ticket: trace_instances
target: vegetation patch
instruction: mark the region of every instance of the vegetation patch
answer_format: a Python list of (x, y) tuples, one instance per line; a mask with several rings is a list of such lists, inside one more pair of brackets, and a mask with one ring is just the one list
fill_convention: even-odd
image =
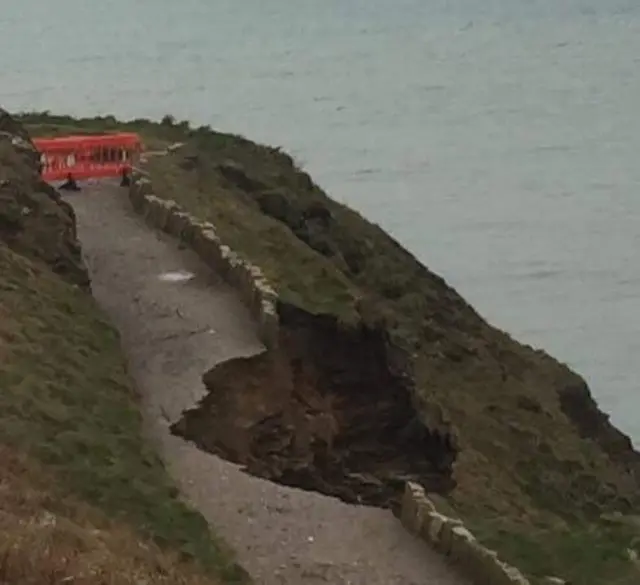
[(63, 496), (53, 488), (59, 480), (28, 458), (0, 444), (0, 564), (0, 583), (18, 583), (22, 585), (41, 585), (45, 583), (74, 583), (84, 585), (101, 585), (105, 583), (120, 583), (124, 585), (139, 585), (146, 582), (161, 585), (220, 585), (221, 581), (204, 575), (196, 563), (184, 560), (179, 554), (160, 549), (153, 541), (143, 539), (125, 523), (111, 520), (94, 508), (70, 496)]

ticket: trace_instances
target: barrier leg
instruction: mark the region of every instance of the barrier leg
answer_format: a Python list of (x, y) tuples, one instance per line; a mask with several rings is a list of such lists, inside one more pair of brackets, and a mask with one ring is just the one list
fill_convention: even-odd
[(58, 188), (60, 189), (72, 191), (80, 191), (80, 188), (71, 173), (68, 173), (66, 181)]
[(121, 175), (121, 179), (120, 186), (122, 187), (126, 187), (130, 186), (131, 182), (130, 173), (126, 170), (128, 169), (123, 169)]

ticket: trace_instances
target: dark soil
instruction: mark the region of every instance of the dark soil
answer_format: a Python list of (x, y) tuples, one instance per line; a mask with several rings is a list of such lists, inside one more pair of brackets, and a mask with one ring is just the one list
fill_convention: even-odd
[(416, 416), (412, 400), (411, 380), (399, 353), (394, 353), (383, 330), (362, 327), (346, 329), (328, 316), (313, 317), (291, 306), (280, 306), (283, 325), (279, 352), (251, 358), (234, 360), (221, 365), (206, 374), (204, 380), (211, 392), (198, 408), (188, 411), (172, 430), (204, 448), (243, 465), (250, 473), (287, 485), (335, 496), (345, 501), (395, 508), (406, 480), (418, 481), (433, 492), (445, 493), (454, 487), (451, 465), (456, 455), (450, 437), (428, 432)]

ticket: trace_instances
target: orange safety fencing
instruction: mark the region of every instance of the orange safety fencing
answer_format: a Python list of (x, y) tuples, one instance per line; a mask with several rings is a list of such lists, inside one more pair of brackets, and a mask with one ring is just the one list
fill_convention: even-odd
[(113, 177), (120, 176), (124, 173), (128, 173), (138, 161), (142, 148), (142, 143), (138, 135), (133, 133), (121, 133), (105, 135), (83, 135), (52, 138), (34, 138), (34, 144), (41, 155), (42, 173), (43, 178), (48, 181), (64, 180), (70, 176), (74, 179)]

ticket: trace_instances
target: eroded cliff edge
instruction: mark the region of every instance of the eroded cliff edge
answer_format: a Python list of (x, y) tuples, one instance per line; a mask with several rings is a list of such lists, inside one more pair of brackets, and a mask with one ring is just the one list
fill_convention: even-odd
[[(610, 508), (628, 511), (636, 501), (637, 473), (640, 458), (625, 435), (618, 431), (598, 408), (583, 378), (543, 352), (519, 343), (489, 324), (446, 282), (426, 268), (381, 229), (330, 198), (284, 154), (239, 139), (222, 141), (219, 135), (194, 138), (190, 149), (150, 165), (161, 195), (172, 196), (200, 215), (207, 215), (232, 246), (260, 264), (278, 288), (283, 329), (280, 355), (270, 358), (270, 365), (241, 363), (232, 376), (233, 364), (225, 365), (228, 376), (210, 372), (205, 379), (214, 391), (204, 406), (221, 397), (220, 384), (242, 385), (254, 366), (264, 387), (282, 385), (313, 387), (323, 399), (304, 410), (342, 413), (351, 399), (384, 412), (384, 401), (398, 402), (418, 415), (423, 430), (407, 415), (386, 425), (384, 415), (374, 423), (369, 412), (360, 423), (334, 416), (332, 445), (351, 444), (354, 427), (398, 437), (433, 435), (440, 446), (424, 456), (432, 459), (436, 469), (452, 466), (452, 482), (443, 481), (441, 489), (464, 502), (466, 492), (487, 495), (485, 502), (499, 511), (528, 500), (535, 511), (537, 501), (555, 492), (557, 512)], [(180, 175), (182, 194), (164, 180), (172, 167)], [(261, 439), (241, 459), (260, 451)]]

